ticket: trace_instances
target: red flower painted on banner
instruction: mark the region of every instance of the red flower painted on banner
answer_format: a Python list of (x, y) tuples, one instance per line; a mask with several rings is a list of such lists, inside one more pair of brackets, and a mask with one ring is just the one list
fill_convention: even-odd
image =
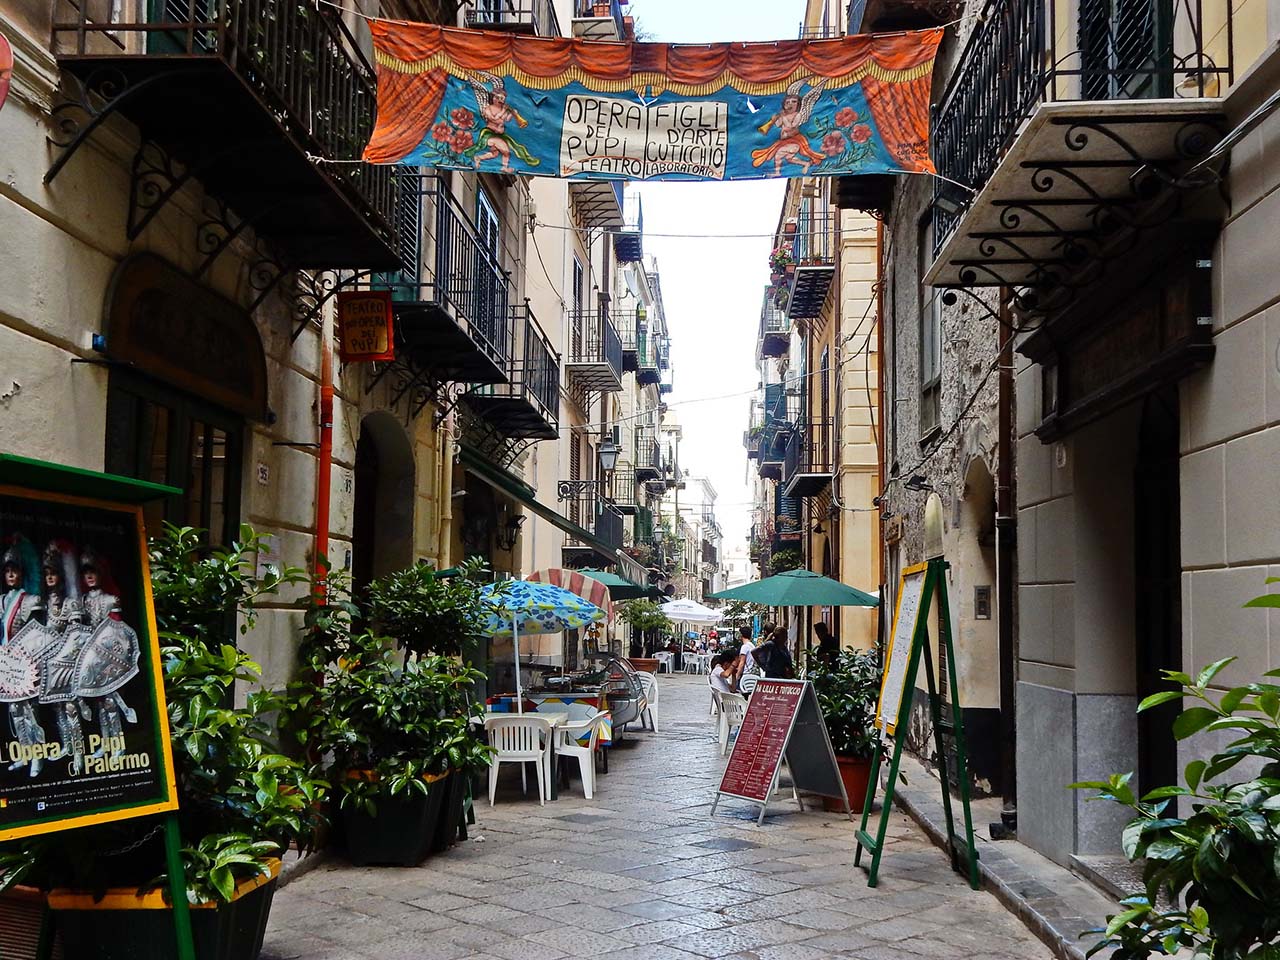
[(474, 113), (470, 109), (459, 107), (451, 111), (450, 118), (454, 125), (459, 128), (468, 129), (474, 125), (475, 117)]
[(469, 149), (474, 143), (474, 137), (469, 131), (463, 130), (457, 130), (454, 133), (450, 142), (454, 151), (458, 153), (462, 153)]
[(440, 142), (446, 142), (450, 141), (454, 134), (453, 128), (447, 123), (440, 122), (435, 124), (432, 130), (432, 136), (435, 141)]
[(841, 127), (850, 127), (858, 118), (858, 113), (851, 107), (846, 106), (838, 111), (835, 115), (835, 123)]
[(852, 139), (858, 143), (864, 143), (872, 138), (872, 133), (871, 128), (865, 124), (859, 124), (852, 129), (851, 133)]
[(846, 148), (847, 143), (844, 136), (840, 133), (834, 131), (827, 134), (822, 141), (822, 152), (828, 156), (835, 157), (843, 153)]

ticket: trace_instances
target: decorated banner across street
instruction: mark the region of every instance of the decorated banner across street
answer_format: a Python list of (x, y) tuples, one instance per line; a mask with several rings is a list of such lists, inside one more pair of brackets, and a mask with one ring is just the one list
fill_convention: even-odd
[(401, 22), (372, 22), (378, 78), (378, 118), (364, 157), (367, 161), (582, 179), (715, 180), (895, 172), (933, 173), (928, 147), (928, 114), (932, 67), (942, 29), (818, 40), (690, 45), (597, 42), (564, 38), (541, 38)]

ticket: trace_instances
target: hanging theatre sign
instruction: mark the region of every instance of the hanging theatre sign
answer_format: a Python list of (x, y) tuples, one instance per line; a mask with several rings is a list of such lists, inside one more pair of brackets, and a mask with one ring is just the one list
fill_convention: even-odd
[(579, 179), (713, 180), (875, 173), (933, 173), (928, 148), (928, 119), (932, 68), (942, 29), (815, 40), (695, 45), (596, 42), (565, 38), (539, 38), (401, 22), (372, 22), (378, 79), (378, 118), (365, 161)]

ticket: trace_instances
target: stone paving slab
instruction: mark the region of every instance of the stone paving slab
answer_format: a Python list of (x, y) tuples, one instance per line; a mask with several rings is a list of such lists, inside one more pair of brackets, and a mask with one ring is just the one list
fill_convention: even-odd
[(521, 794), (518, 771), (504, 768), (496, 807), (479, 802), (471, 839), (413, 869), (354, 867), (332, 856), (277, 892), (262, 960), (559, 960), (566, 957), (602, 957), (611, 960), (769, 960), (965, 958), (969, 960), (1045, 960), (1051, 952), (988, 892), (972, 892), (913, 820), (895, 810), (877, 889), (867, 888), (864, 873), (853, 866), (855, 825), (842, 816), (780, 802), (770, 807), (763, 827), (755, 827), (756, 808), (733, 800), (722, 801), (713, 820), (709, 810), (725, 761), (719, 757), (703, 677), (663, 675), (657, 733), (630, 731), (610, 756), (610, 774), (598, 776), (595, 800), (584, 801), (578, 781), (545, 806)]

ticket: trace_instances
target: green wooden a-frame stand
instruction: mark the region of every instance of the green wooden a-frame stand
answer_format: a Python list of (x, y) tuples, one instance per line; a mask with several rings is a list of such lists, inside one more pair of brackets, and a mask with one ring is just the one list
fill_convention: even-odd
[[(973, 890), (979, 886), (978, 855), (974, 842), (965, 740), (958, 690), (946, 579), (947, 563), (940, 558), (919, 567), (904, 569), (898, 597), (905, 596), (909, 577), (923, 576), (918, 603), (910, 623), (897, 622), (905, 613), (901, 599), (885, 661), (886, 689), (895, 678), (890, 666), (904, 651), (893, 651), (894, 640), (907, 639), (906, 630), (910, 630), (910, 646), (904, 674), (899, 674), (902, 686), (896, 691), (882, 689), (881, 706), (890, 692), (899, 697), (888, 776), (875, 838), (867, 831), (882, 762), (879, 750), (873, 760), (859, 831), (855, 865), (860, 865), (864, 848), (872, 853), (868, 871), (868, 886), (876, 887), (902, 754), (909, 727), (912, 696), (920, 663), (923, 659), (941, 783), (947, 843), (953, 870), (966, 875)], [(943, 699), (938, 690), (929, 642), (928, 619), (931, 599), (936, 596), (938, 604), (939, 644), (946, 657), (950, 695), (950, 720), (943, 719)], [(948, 784), (951, 765), (945, 747), (944, 734), (951, 734), (955, 744), (954, 766), (963, 810), (963, 837), (956, 834), (951, 795)]]

